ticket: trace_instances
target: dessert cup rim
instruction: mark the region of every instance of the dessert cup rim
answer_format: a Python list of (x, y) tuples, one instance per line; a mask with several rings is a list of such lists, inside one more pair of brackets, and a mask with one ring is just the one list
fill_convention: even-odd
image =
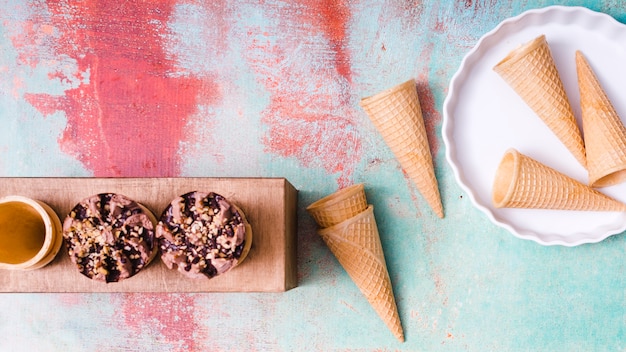
[(41, 261), (45, 259), (50, 252), (50, 250), (57, 246), (58, 239), (54, 237), (59, 234), (55, 230), (55, 223), (53, 220), (54, 216), (60, 222), (60, 220), (54, 212), (50, 213), (47, 211), (40, 201), (28, 197), (17, 195), (11, 195), (0, 198), (0, 204), (4, 204), (14, 202), (24, 204), (34, 209), (38, 214), (44, 224), (45, 231), (43, 244), (37, 253), (31, 258), (23, 262), (14, 264), (8, 263), (0, 263), (0, 269), (25, 270), (38, 268)]

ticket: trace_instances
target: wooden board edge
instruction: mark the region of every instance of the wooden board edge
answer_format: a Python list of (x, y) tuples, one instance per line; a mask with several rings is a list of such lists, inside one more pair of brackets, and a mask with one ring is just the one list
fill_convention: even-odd
[(285, 190), (285, 198), (284, 202), (285, 210), (285, 232), (288, 234), (285, 237), (286, 258), (285, 269), (285, 290), (287, 291), (298, 286), (298, 280), (297, 273), (298, 269), (297, 256), (297, 226), (298, 222), (297, 218), (298, 190), (285, 178), (285, 187), (282, 188)]

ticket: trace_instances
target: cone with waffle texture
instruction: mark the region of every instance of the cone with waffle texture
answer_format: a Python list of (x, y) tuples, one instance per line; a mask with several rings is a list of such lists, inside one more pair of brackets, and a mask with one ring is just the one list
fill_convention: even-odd
[(386, 264), (377, 226), (373, 212), (373, 206), (370, 205), (365, 211), (337, 225), (319, 230), (319, 234), (380, 317), (398, 340), (404, 341), (404, 336)]
[(576, 54), (576, 63), (581, 102), (582, 118), (587, 157), (587, 167), (589, 175), (589, 184), (593, 187), (604, 187), (614, 185), (626, 181), (626, 129), (612, 104), (609, 100), (597, 77), (582, 53), (579, 50)]
[(604, 211), (626, 211), (626, 205), (601, 193), (594, 189), (521, 153), (514, 149), (509, 149), (505, 154), (498, 167), (493, 186), (492, 202), (496, 208), (525, 208), (571, 210)]
[(494, 67), (494, 71), (499, 74), (543, 121), (574, 156), (582, 166), (586, 167), (585, 146), (562, 82), (544, 35), (524, 44), (510, 52), (507, 56)]
[(319, 226), (323, 228), (332, 226), (350, 218), (366, 210), (368, 206), (364, 190), (363, 183), (350, 186), (340, 190), (309, 205), (307, 210), (315, 220)]
[(434, 212), (442, 219), (444, 215), (437, 180), (435, 176), (433, 163), (422, 113), (414, 79), (401, 84), (370, 97), (363, 98), (360, 103), (379, 132), (398, 160), (402, 168), (413, 181)]

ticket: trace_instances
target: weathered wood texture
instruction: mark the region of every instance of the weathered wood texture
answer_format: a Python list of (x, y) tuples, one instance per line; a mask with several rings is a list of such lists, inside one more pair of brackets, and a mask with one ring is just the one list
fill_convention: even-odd
[(243, 210), (253, 229), (252, 248), (247, 258), (238, 266), (226, 273), (212, 279), (188, 279), (175, 270), (168, 269), (158, 257), (147, 267), (131, 278), (115, 283), (103, 283), (91, 280), (80, 274), (71, 261), (64, 246), (53, 262), (44, 268), (31, 271), (14, 271), (0, 270), (0, 292), (281, 292), (296, 286), (296, 212), (297, 190), (284, 178), (2, 178), (0, 182), (0, 196), (21, 195), (44, 201), (54, 209), (62, 221), (74, 205), (84, 198), (97, 193), (110, 192), (121, 193), (144, 205), (158, 217), (170, 201), (179, 195), (196, 190), (216, 192), (226, 197)]

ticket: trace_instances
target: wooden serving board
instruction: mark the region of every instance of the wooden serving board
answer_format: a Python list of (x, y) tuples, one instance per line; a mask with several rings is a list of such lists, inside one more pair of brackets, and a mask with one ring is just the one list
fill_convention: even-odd
[(296, 264), (296, 227), (297, 191), (285, 178), (0, 178), (0, 196), (19, 195), (43, 201), (53, 208), (62, 222), (74, 205), (84, 198), (94, 194), (109, 192), (124, 194), (149, 208), (158, 218), (170, 201), (180, 195), (195, 190), (219, 193), (240, 207), (244, 212), (253, 229), (253, 240), (251, 249), (246, 259), (239, 265), (228, 272), (212, 279), (188, 279), (175, 270), (168, 269), (158, 257), (147, 267), (131, 278), (115, 283), (96, 282), (82, 275), (70, 260), (64, 244), (53, 262), (41, 269), (30, 271), (16, 271), (0, 270), (0, 292), (283, 292), (297, 285)]

